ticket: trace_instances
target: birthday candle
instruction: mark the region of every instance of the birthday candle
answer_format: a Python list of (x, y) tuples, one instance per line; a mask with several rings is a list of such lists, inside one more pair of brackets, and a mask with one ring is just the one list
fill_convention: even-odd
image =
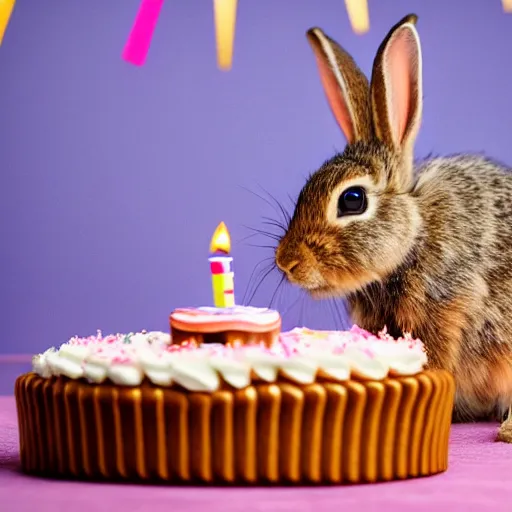
[(4, 35), (12, 13), (15, 4), (15, 0), (0, 0), (0, 45), (2, 44)]
[(141, 4), (132, 29), (122, 55), (125, 60), (135, 65), (140, 66), (144, 64), (148, 53), (152, 38), (160, 12), (164, 0), (142, 0)]
[(363, 34), (369, 30), (369, 16), (368, 5), (367, 0), (345, 0), (345, 2), (351, 25), (355, 33), (359, 34)]
[(237, 0), (214, 0), (214, 8), (215, 28), (217, 48), (217, 61), (219, 69), (227, 71), (231, 69), (232, 63), (236, 20)]
[(212, 275), (212, 286), (214, 302), (215, 307), (222, 308), (235, 306), (234, 293), (234, 274), (232, 270), (232, 264), (233, 258), (229, 256), (230, 248), (230, 240), (229, 233), (225, 224), (221, 222), (216, 229), (212, 238), (210, 245), (210, 253), (224, 253), (224, 256), (213, 256), (209, 258), (211, 275)]

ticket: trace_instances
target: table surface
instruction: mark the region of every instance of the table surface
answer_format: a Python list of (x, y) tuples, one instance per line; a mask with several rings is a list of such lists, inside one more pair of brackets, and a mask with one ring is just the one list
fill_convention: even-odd
[(13, 397), (0, 397), (0, 510), (7, 512), (43, 511), (99, 512), (119, 509), (123, 511), (160, 512), (202, 511), (209, 512), (239, 512), (266, 511), (323, 512), (353, 510), (386, 512), (417, 511), (472, 511), (477, 510), (512, 511), (512, 446), (495, 442), (497, 424), (454, 425), (452, 430), (450, 464), (447, 473), (431, 477), (397, 482), (355, 486), (294, 488), (196, 488), (117, 484), (97, 484), (78, 482), (57, 481), (27, 476), (20, 472), (16, 411)]

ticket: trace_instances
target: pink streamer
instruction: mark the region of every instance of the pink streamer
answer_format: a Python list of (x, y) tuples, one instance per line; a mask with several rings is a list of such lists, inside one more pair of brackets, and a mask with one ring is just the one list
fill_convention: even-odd
[(140, 66), (144, 64), (149, 50), (152, 38), (164, 0), (142, 0), (136, 19), (129, 37), (122, 54), (123, 59), (135, 65)]

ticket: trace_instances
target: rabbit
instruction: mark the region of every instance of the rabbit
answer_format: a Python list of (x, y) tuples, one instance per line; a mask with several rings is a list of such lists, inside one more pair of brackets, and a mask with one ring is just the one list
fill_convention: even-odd
[(375, 334), (386, 326), (389, 333), (395, 336), (409, 333), (423, 341), (431, 369), (447, 369), (455, 376), (456, 392), (453, 421), (474, 421), (493, 418), (502, 421), (497, 438), (512, 443), (512, 250), (512, 175), (510, 169), (483, 156), (465, 154), (414, 162), (413, 150), (422, 115), (422, 56), (416, 15), (410, 14), (393, 26), (377, 50), (370, 83), (349, 54), (319, 28), (309, 29), (307, 38), (313, 50), (324, 91), (333, 114), (347, 141), (344, 151), (327, 161), (310, 176), (298, 197), (292, 217), (275, 250), (275, 263), (290, 283), (297, 285), (314, 297), (345, 297), (353, 322)]

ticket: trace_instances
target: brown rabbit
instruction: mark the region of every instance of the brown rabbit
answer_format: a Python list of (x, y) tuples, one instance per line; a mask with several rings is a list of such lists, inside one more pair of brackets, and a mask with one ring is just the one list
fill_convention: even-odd
[[(381, 45), (374, 62), (371, 85), (349, 55), (318, 28), (309, 29), (307, 36), (315, 54), (322, 83), (331, 109), (348, 142), (344, 151), (327, 161), (310, 178), (300, 193), (292, 219), (276, 250), (276, 263), (290, 281), (309, 291), (314, 296), (346, 296), (353, 321), (374, 333), (386, 326), (392, 335), (410, 332), (424, 341), (432, 368), (443, 368), (452, 372), (458, 382), (454, 420), (462, 421), (504, 417), (512, 402), (512, 176), (506, 168), (481, 156), (462, 155), (428, 160), (414, 166), (413, 147), (422, 117), (422, 56), (415, 15), (409, 15), (393, 27)], [(500, 439), (512, 442), (512, 419), (510, 413), (498, 432)]]

